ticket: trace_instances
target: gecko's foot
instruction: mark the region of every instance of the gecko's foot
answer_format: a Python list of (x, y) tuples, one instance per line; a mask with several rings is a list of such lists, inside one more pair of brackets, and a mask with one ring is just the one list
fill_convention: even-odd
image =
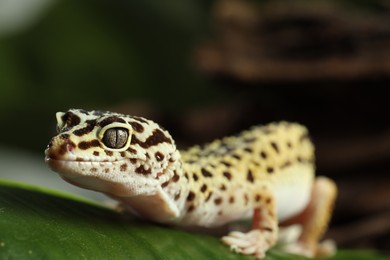
[(334, 255), (336, 253), (337, 247), (335, 241), (331, 240), (332, 239), (329, 239), (325, 240), (319, 244), (318, 245), (316, 249), (316, 256), (326, 256), (326, 257)]
[(297, 254), (300, 255), (308, 257), (325, 257), (332, 256), (336, 251), (336, 246), (333, 240), (326, 240), (316, 245), (318, 246), (308, 246), (299, 242), (295, 243), (288, 244), (283, 247), (283, 250), (289, 253)]
[(271, 244), (267, 240), (267, 236), (266, 232), (259, 230), (252, 230), (247, 233), (244, 233), (236, 231), (229, 233), (229, 235), (222, 237), (222, 242), (229, 246), (231, 250), (235, 251), (235, 252), (247, 255), (254, 255), (256, 258), (261, 259), (265, 257), (265, 252), (270, 248)]
[(299, 243), (291, 243), (283, 246), (282, 249), (283, 251), (289, 253), (303, 256), (311, 258), (312, 256), (313, 258), (315, 254), (315, 250), (304, 245)]

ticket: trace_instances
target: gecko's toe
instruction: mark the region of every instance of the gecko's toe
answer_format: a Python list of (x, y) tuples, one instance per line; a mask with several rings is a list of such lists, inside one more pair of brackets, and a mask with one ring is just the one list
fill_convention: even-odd
[(297, 242), (293, 243), (286, 244), (286, 245), (282, 247), (285, 252), (301, 255), (308, 257), (327, 257), (331, 256), (335, 253), (336, 249), (335, 241), (331, 240), (326, 240), (316, 245), (314, 244), (310, 245), (312, 246), (306, 244)]
[(243, 254), (248, 255), (252, 255), (259, 259), (264, 258), (265, 252), (272, 246), (268, 243), (266, 238), (267, 236), (263, 231), (259, 230), (252, 230), (251, 232), (245, 233), (235, 231), (226, 236), (222, 237), (222, 242), (229, 246), (230, 246), (231, 250)]

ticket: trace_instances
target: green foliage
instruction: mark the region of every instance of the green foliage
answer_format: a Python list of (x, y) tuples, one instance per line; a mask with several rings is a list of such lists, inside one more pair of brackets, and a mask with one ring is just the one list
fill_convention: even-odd
[(0, 187), (0, 258), (5, 259), (105, 259), (192, 259), (248, 259), (233, 254), (214, 237), (204, 235), (194, 234), (131, 219), (125, 219), (119, 214), (113, 211), (73, 197), (47, 191), (3, 183)]
[[(0, 259), (145, 259), (252, 259), (231, 252), (215, 237), (181, 231), (133, 219), (125, 218), (116, 212), (83, 199), (56, 192), (4, 181), (0, 181)], [(371, 252), (340, 251), (334, 259), (381, 259), (378, 254)], [(285, 254), (275, 249), (269, 252), (266, 259), (303, 259), (303, 258)]]
[[(162, 4), (155, 1), (93, 1), (59, 0), (54, 3), (32, 24), (23, 31), (8, 36), (0, 35), (0, 121), (14, 126), (12, 132), (0, 128), (0, 143), (40, 151), (47, 142), (55, 123), (54, 112), (75, 108), (110, 110), (112, 106), (142, 102), (154, 105), (164, 112), (174, 111), (177, 115), (184, 108), (216, 97), (209, 83), (195, 71), (193, 61), (194, 52), (198, 43), (202, 40), (206, 26), (209, 21), (201, 1), (191, 1), (167, 0)], [(27, 125), (29, 134), (25, 134)]]

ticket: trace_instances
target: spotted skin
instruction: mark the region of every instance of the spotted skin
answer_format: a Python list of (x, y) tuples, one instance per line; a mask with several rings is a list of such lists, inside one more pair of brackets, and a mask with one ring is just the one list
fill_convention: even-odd
[(178, 150), (170, 134), (154, 122), (144, 118), (109, 112), (70, 109), (68, 112), (57, 112), (58, 135), (52, 138), (45, 152), (47, 164), (65, 180), (75, 185), (104, 193), (120, 202), (121, 208), (130, 210), (142, 217), (157, 222), (182, 227), (217, 227), (237, 220), (252, 219), (252, 229), (246, 233), (233, 231), (221, 240), (237, 252), (263, 258), (267, 250), (275, 244), (278, 238), (280, 223), (302, 224), (302, 234), (287, 246), (285, 250), (307, 256), (326, 255), (333, 253), (334, 249), (318, 242), (327, 227), (336, 195), (336, 186), (332, 181), (324, 177), (314, 177), (314, 148), (309, 138), (306, 128), (298, 124), (283, 122), (254, 127), (235, 136), (223, 138), (201, 146), (195, 146), (185, 151)]

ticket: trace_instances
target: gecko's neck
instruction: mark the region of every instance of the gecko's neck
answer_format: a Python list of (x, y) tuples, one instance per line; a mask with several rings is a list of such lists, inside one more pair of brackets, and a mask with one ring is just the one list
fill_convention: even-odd
[(178, 209), (178, 213), (177, 219), (180, 219), (186, 211), (186, 202), (189, 192), (189, 183), (188, 174), (184, 171), (182, 159), (178, 150), (176, 150), (177, 156), (172, 157), (169, 165), (166, 171), (167, 171), (165, 175), (170, 177), (167, 180), (162, 182), (161, 185), (162, 192), (169, 198), (169, 202), (175, 205)]
[(146, 219), (166, 224), (174, 224), (181, 221), (180, 220), (185, 212), (185, 207), (186, 201), (189, 191), (188, 180), (183, 172), (181, 159), (180, 158), (180, 154), (178, 150), (176, 155), (171, 157), (168, 165), (163, 174), (157, 177), (160, 183), (160, 185), (155, 188), (155, 192), (150, 194), (125, 197), (120, 197), (107, 194), (123, 203), (120, 204), (124, 210), (129, 210)]

